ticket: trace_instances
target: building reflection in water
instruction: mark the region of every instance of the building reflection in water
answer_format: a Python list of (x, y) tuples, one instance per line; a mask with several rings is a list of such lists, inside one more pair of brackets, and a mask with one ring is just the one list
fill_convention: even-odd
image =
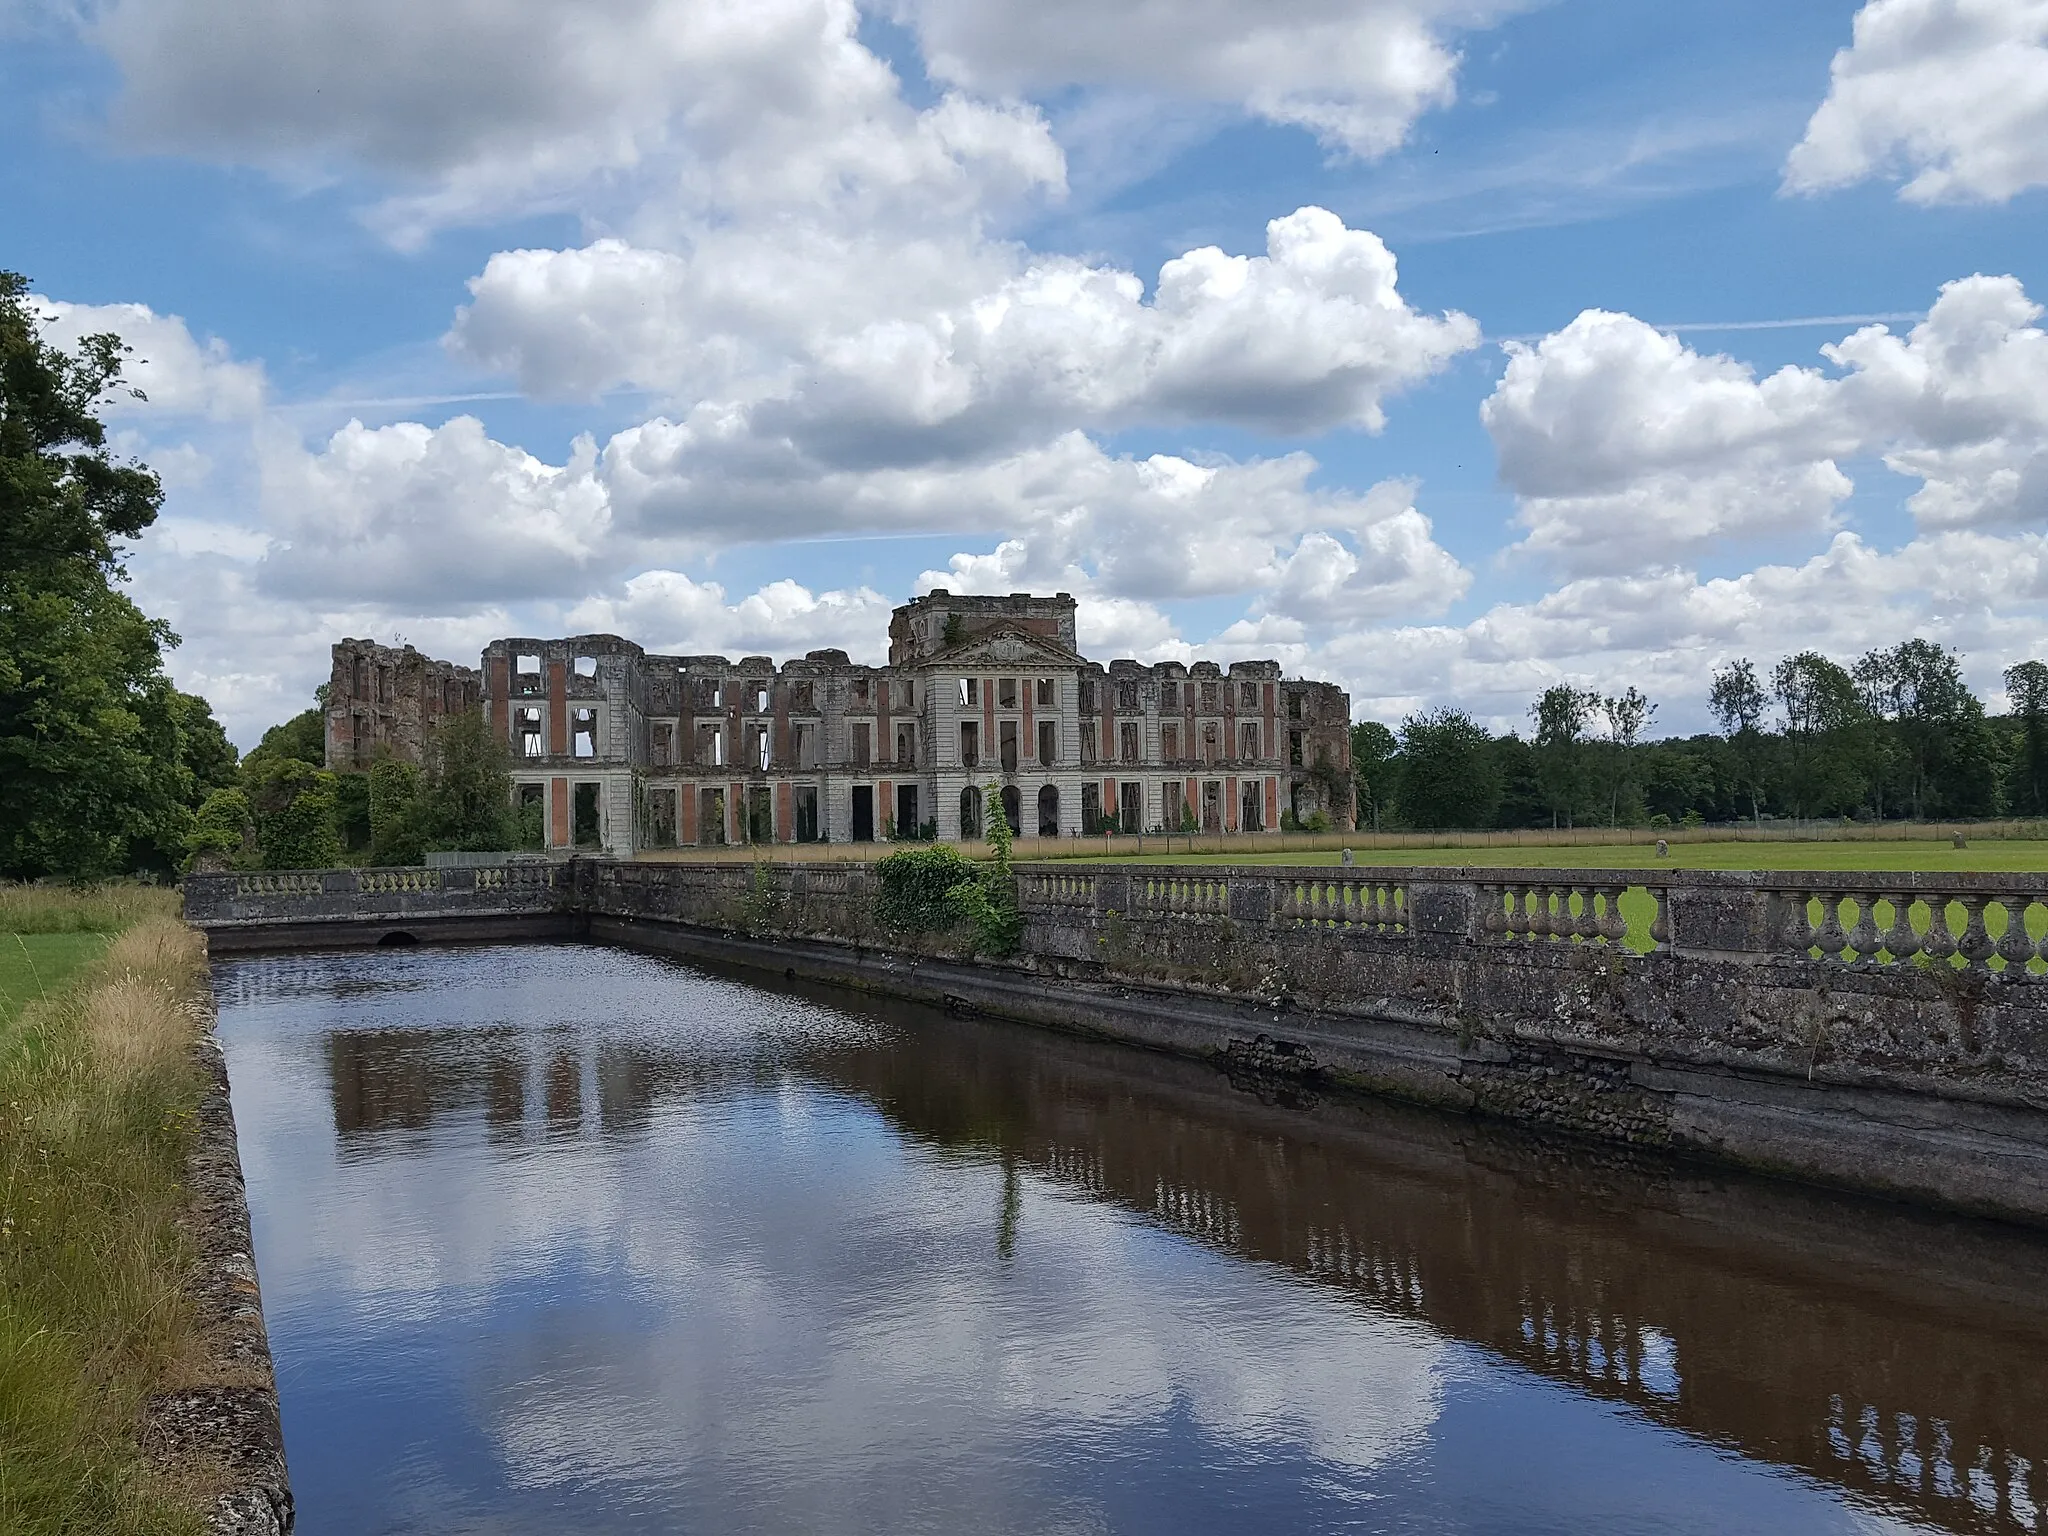
[(430, 1144), (435, 1124), (478, 1115), (498, 1145), (572, 1135), (630, 1136), (645, 1129), (664, 1100), (766, 1083), (787, 1070), (865, 1098), (911, 1139), (994, 1157), (1005, 1171), (990, 1240), (1006, 1256), (1016, 1240), (1025, 1177), (1117, 1205), (1216, 1248), (1287, 1269), (1742, 1455), (1795, 1468), (1895, 1513), (1959, 1532), (2048, 1530), (2048, 1279), (2048, 1241), (2037, 1235), (1552, 1141), (1473, 1121), (1346, 1099), (1252, 1092), (1204, 1066), (997, 1024), (819, 993), (818, 999), (881, 1025), (862, 1043), (828, 1040), (791, 1061), (687, 1058), (650, 1043), (583, 1045), (569, 1028), (534, 1034), (503, 1028), (382, 1029), (333, 1034), (326, 1041), (334, 1120), (345, 1157), (401, 1156)]

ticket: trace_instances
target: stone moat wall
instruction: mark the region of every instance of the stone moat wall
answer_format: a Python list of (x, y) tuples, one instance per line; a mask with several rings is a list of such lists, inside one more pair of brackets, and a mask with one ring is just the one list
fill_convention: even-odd
[(546, 930), (730, 960), (1189, 1054), (1299, 1092), (1348, 1087), (1955, 1208), (2048, 1225), (2048, 964), (2027, 927), (2048, 928), (2048, 912), (2025, 877), (1418, 869), (1025, 865), (1016, 873), (1023, 942), (1007, 959), (974, 958), (965, 935), (891, 933), (877, 919), (872, 865), (577, 862), (504, 871), (376, 871), (193, 877), (187, 911), (224, 948), (333, 939), (472, 937)]

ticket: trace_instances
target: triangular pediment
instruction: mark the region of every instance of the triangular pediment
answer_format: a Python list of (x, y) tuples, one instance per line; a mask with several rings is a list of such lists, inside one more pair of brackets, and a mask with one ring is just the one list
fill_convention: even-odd
[(955, 646), (940, 651), (925, 662), (926, 666), (961, 669), (987, 667), (1022, 668), (1045, 667), (1071, 667), (1085, 664), (1084, 659), (1055, 640), (1008, 625), (999, 625), (975, 633)]

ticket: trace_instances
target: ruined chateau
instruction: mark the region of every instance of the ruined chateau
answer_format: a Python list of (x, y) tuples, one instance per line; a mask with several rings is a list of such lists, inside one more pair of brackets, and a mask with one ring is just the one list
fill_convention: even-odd
[(328, 766), (365, 768), (382, 752), (419, 761), (428, 732), (441, 716), (481, 704), (510, 747), (516, 796), (548, 849), (634, 850), (745, 843), (981, 838), (986, 787), (997, 784), (1007, 819), (1020, 836), (1060, 837), (1111, 830), (1234, 833), (1278, 829), (1284, 812), (1352, 825), (1348, 694), (1331, 684), (1283, 678), (1277, 662), (1092, 663), (1077, 651), (1073, 597), (972, 597), (936, 590), (893, 611), (886, 666), (858, 666), (841, 650), (819, 650), (777, 666), (769, 657), (660, 656), (613, 635), (493, 640), (475, 670), (354, 639), (335, 644), (327, 707)]

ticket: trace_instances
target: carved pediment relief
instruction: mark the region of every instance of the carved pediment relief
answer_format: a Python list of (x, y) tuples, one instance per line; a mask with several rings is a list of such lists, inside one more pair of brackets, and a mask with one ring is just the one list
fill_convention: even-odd
[(970, 668), (984, 665), (1008, 667), (1062, 667), (1080, 664), (1083, 659), (1055, 641), (1017, 629), (1004, 627), (981, 632), (933, 657), (929, 665), (953, 668)]

